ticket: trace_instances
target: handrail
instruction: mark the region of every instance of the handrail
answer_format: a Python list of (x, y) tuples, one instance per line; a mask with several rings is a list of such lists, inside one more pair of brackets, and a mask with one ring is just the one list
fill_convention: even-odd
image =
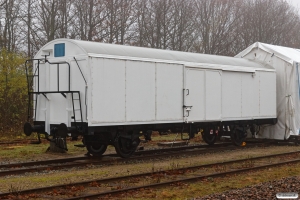
[(85, 82), (86, 85), (87, 83), (87, 82), (80, 67), (75, 57), (74, 58), (74, 59), (78, 67)]
[[(28, 70), (27, 63), (31, 61), (36, 61), (34, 60), (38, 61), (38, 67), (36, 68), (34, 73), (33, 74), (34, 77), (37, 71), (38, 71), (39, 74), (39, 67), (41, 59), (28, 59), (27, 61), (26, 59), (25, 66), (26, 74), (28, 89), (28, 93), (30, 90), (30, 85), (33, 81), (33, 77), (30, 83), (28, 79)], [(39, 75), (38, 77), (38, 92), (39, 90)]]
[(70, 65), (69, 63), (65, 61), (59, 62), (51, 62), (48, 60), (46, 60), (44, 61), (52, 65), (53, 64), (57, 64), (57, 71), (58, 75), (57, 79), (58, 83), (58, 92), (59, 90), (59, 64), (67, 64), (68, 66), (69, 71), (68, 76), (68, 89), (70, 92)]
[[(74, 101), (75, 101), (74, 97), (74, 93), (78, 93), (78, 97), (79, 105), (80, 112), (81, 122), (83, 122), (82, 113), (81, 102), (80, 91), (71, 91), (71, 83), (70, 85), (71, 76), (70, 78), (71, 70), (70, 63), (65, 61), (57, 62), (51, 62), (47, 60), (47, 56), (45, 56), (45, 59), (30, 59), (26, 60), (25, 65), (26, 75), (27, 79), (28, 93), (29, 97), (28, 106), (28, 121), (29, 121), (31, 114), (30, 115), (31, 103), (31, 95), (37, 95), (41, 94), (45, 96), (45, 98), (47, 98), (46, 94), (53, 93), (60, 93), (65, 97), (64, 93), (71, 93), (72, 101), (72, 107), (74, 118), (74, 122), (77, 129), (78, 129), (76, 122), (76, 117)], [(40, 86), (39, 88), (40, 81), (39, 77), (40, 73), (39, 70), (41, 61), (45, 61), (45, 63), (49, 63), (51, 65), (57, 65), (57, 91), (40, 91)], [(68, 66), (68, 89), (66, 90), (60, 91), (59, 82), (59, 73), (60, 69), (59, 65), (61, 64), (67, 64)], [(28, 78), (31, 76), (29, 69), (28, 63), (33, 61), (37, 61), (38, 62), (36, 67), (35, 68), (34, 72), (32, 71), (32, 79)], [(31, 87), (32, 83), (37, 75), (37, 91), (32, 88)], [(87, 86), (87, 82), (79, 66), (77, 61), (74, 56), (75, 60), (84, 80)], [(34, 114), (36, 117), (37, 105), (37, 100), (36, 98), (35, 107), (35, 114)], [(34, 69), (34, 65), (32, 65), (32, 69), (33, 69)]]

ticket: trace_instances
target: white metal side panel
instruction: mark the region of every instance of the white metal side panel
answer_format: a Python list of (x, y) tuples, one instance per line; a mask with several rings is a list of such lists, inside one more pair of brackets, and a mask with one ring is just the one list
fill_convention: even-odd
[[(46, 103), (47, 100), (46, 99), (43, 95), (38, 95), (37, 109), (36, 112), (36, 121), (45, 121)], [(46, 79), (47, 81), (46, 74), (46, 69), (45, 64), (40, 64), (39, 71), (39, 90), (42, 91), (46, 91), (49, 89), (46, 89)], [(34, 78), (34, 91), (38, 91), (38, 79), (36, 78)], [(36, 68), (34, 68), (33, 71), (36, 71)], [(36, 65), (34, 66), (37, 66), (37, 62)], [(33, 104), (35, 103), (33, 102), (32, 102)], [(35, 117), (34, 115), (33, 117)]]
[[(34, 116), (35, 112), (34, 114), (33, 112), (33, 117), (35, 117), (36, 121), (45, 121), (45, 117), (46, 103), (47, 100), (46, 99), (43, 95), (39, 94), (41, 95), (38, 95), (37, 107), (36, 116)], [(32, 101), (32, 104), (34, 104), (34, 101)]]
[(206, 90), (205, 88), (206, 93), (205, 98), (206, 96), (206, 119), (209, 120), (220, 120), (222, 116), (221, 117), (222, 108), (221, 110), (222, 94), (222, 72), (220, 71), (213, 71), (207, 70), (206, 73), (206, 79), (205, 77), (206, 82), (205, 87), (206, 85)]
[(273, 72), (266, 72), (260, 71), (260, 105), (260, 116), (262, 117), (271, 116), (269, 117), (276, 116), (276, 87), (274, 87), (276, 84), (276, 74)]
[[(50, 101), (46, 100), (46, 108), (46, 121), (50, 124), (54, 124), (67, 123), (68, 113), (67, 109), (68, 105), (68, 102), (64, 96), (58, 93), (49, 93), (51, 94), (46, 94), (46, 95), (49, 100)], [(68, 66), (60, 64), (58, 68), (57, 65), (52, 65), (47, 63), (45, 66), (48, 71), (46, 71), (47, 81), (46, 91), (63, 91), (68, 90), (67, 83), (68, 85), (68, 72), (67, 67)], [(56, 62), (52, 60), (51, 60), (50, 62)], [(39, 98), (43, 98), (41, 96), (41, 94)]]
[(242, 82), (241, 77), (242, 73), (236, 72), (229, 72), (223, 71), (222, 76), (222, 118), (236, 118), (241, 117), (242, 109)]
[[(58, 82), (59, 86), (59, 90), (62, 91), (66, 91), (70, 88), (68, 88), (69, 84), (69, 69), (67, 64), (60, 64), (58, 69), (59, 71), (59, 75), (58, 74), (55, 76), (59, 76), (59, 83)], [(70, 72), (72, 73), (73, 69), (74, 71), (75, 66), (71, 67)], [(50, 68), (57, 68), (57, 66), (55, 65), (51, 65)]]
[(188, 114), (188, 121), (201, 121), (205, 120), (205, 99), (206, 101), (205, 94), (205, 71), (203, 70), (191, 69), (187, 69), (186, 72), (186, 90), (187, 90), (184, 95), (186, 100), (185, 102), (186, 106), (192, 106), (191, 109)]
[[(49, 108), (50, 116), (49, 121), (52, 125), (53, 124), (67, 123), (68, 111), (67, 113), (68, 102), (66, 98), (60, 94), (58, 93), (55, 94), (53, 93), (49, 94), (47, 94), (47, 96), (49, 100)], [(47, 111), (48, 113), (48, 110)]]
[(260, 116), (260, 73), (258, 72), (256, 72), (254, 78), (253, 92), (253, 96), (252, 101), (253, 99), (253, 105), (252, 110), (253, 118), (256, 118)]
[(155, 99), (156, 101), (155, 94), (155, 63), (135, 61), (126, 61), (126, 122), (150, 122), (155, 120)]
[(92, 84), (91, 99), (92, 124), (95, 124), (103, 122), (107, 122), (111, 123), (116, 122), (125, 122), (125, 61), (121, 60), (110, 59), (94, 58), (90, 58), (90, 64), (92, 68), (91, 73)]
[[(32, 70), (36, 72), (36, 75), (39, 74), (39, 89), (41, 91), (46, 91), (48, 90), (47, 86), (47, 82), (46, 81), (48, 78), (48, 69), (49, 65), (44, 64), (40, 64), (39, 69), (39, 73), (37, 71), (37, 63), (35, 63), (35, 68)], [(38, 79), (36, 76), (34, 79), (34, 85), (35, 89), (33, 90), (38, 91)]]
[(57, 67), (53, 65), (52, 67), (48, 62), (47, 64), (46, 62), (45, 67), (47, 70), (47, 72), (46, 72), (48, 76), (46, 77), (48, 78), (47, 82), (48, 88), (46, 85), (47, 89), (45, 90), (52, 91), (57, 91), (58, 87), (58, 84)]
[(182, 93), (183, 89), (183, 65), (156, 63), (156, 121), (183, 120), (183, 111), (182, 107), (183, 103)]
[(246, 117), (252, 119), (250, 118), (254, 115), (253, 114), (254, 107), (258, 107), (258, 104), (254, 104), (254, 88), (255, 82), (254, 77), (256, 76), (252, 73), (243, 73), (241, 74), (242, 86), (242, 100), (241, 98), (242, 104), (242, 117)]
[[(50, 64), (46, 63), (45, 66), (46, 69), (48, 69), (48, 71), (46, 75), (49, 74), (49, 78), (48, 82), (49, 86), (49, 91), (66, 91), (70, 88), (68, 88), (69, 82), (69, 72), (68, 65), (66, 64), (60, 64), (58, 68), (56, 64)], [(43, 73), (43, 70), (41, 68), (40, 75), (44, 74)], [(55, 60), (51, 60), (51, 62), (56, 62)], [(40, 87), (40, 91), (44, 91), (46, 90), (42, 90)], [(41, 78), (40, 76), (40, 81), (42, 81)], [(71, 71), (73, 70), (71, 69), (70, 69)]]

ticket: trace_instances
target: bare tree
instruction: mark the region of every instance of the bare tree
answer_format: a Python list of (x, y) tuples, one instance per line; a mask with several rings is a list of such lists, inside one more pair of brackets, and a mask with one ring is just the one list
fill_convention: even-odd
[(130, 30), (132, 26), (135, 22), (136, 21), (136, 17), (133, 12), (133, 8), (136, 1), (134, 0), (124, 0), (120, 1), (116, 15), (116, 22), (111, 24), (115, 24), (116, 28), (114, 29), (116, 30), (115, 35), (115, 42), (121, 44), (130, 43), (131, 38), (133, 34), (133, 33), (130, 32)]
[(71, 20), (72, 20), (74, 16), (71, 11), (73, 9), (72, 7), (73, 5), (71, 0), (62, 0), (60, 1), (59, 2), (59, 11), (58, 9), (60, 23), (58, 23), (62, 25), (59, 28), (59, 30), (58, 37), (67, 38), (69, 33), (68, 28), (69, 28), (69, 24), (71, 24)]
[(133, 45), (156, 48), (224, 55), (234, 55), (251, 44), (257, 41), (300, 48), (300, 37), (298, 33), (300, 26), (299, 14), (284, 0), (58, 0), (0, 0), (0, 47), (13, 51), (24, 51), (30, 57), (47, 42), (57, 38), (70, 38), (93, 41)]
[(194, 16), (195, 11), (194, 2), (195, 1), (189, 0), (179, 0), (173, 2), (172, 13), (173, 11), (170, 30), (169, 36), (170, 38), (170, 44), (169, 48), (174, 50), (185, 51), (190, 51), (196, 38), (196, 32)]
[(235, 39), (234, 34), (236, 30), (237, 23), (240, 15), (239, 6), (240, 0), (208, 0), (210, 1), (195, 0), (197, 11), (196, 24), (198, 37), (197, 41), (194, 46), (194, 51), (203, 53), (214, 54), (229, 55), (232, 53), (228, 52)]
[(32, 21), (31, 8), (30, 10), (31, 6), (31, 2), (33, 1), (29, 0), (28, 0), (27, 11), (27, 56), (30, 57), (31, 57), (31, 19)]
[(84, 40), (88, 40), (90, 41), (95, 40), (102, 41), (103, 39), (103, 31), (102, 29), (104, 20), (106, 16), (104, 12), (104, 1), (102, 0), (88, 0), (90, 1), (75, 0), (74, 2), (73, 0), (74, 8), (73, 10), (74, 14), (74, 18), (71, 23), (72, 23), (71, 27), (73, 27), (71, 35), (72, 38), (78, 38)]
[(41, 3), (36, 11), (37, 11), (40, 23), (40, 31), (42, 31), (45, 35), (46, 42), (48, 42), (54, 39), (55, 37), (56, 32), (59, 28), (62, 25), (57, 22), (61, 21), (58, 19), (59, 15), (58, 17), (59, 6), (60, 6), (58, 1), (54, 0), (41, 0)]
[(1, 42), (0, 46), (5, 48), (9, 51), (13, 51), (17, 50), (16, 43), (17, 45), (18, 35), (18, 28), (20, 24), (20, 20), (19, 15), (20, 10), (21, 0), (5, 0), (0, 3), (3, 12), (2, 15), (3, 20), (3, 24), (1, 24)]
[(145, 0), (146, 1), (137, 1), (134, 8), (137, 11), (135, 12), (136, 18), (136, 22), (133, 26), (134, 32), (135, 33), (133, 41), (131, 44), (137, 46), (148, 46), (148, 45), (145, 38), (146, 38), (147, 31), (146, 26), (146, 19), (149, 7), (148, 9), (148, 6), (149, 2)]
[(242, 14), (237, 30), (239, 34), (237, 36), (239, 42), (236, 46), (236, 51), (238, 52), (243, 49), (247, 47), (253, 43), (258, 41), (261, 42), (278, 45), (293, 45), (294, 47), (295, 38), (299, 34), (294, 34), (298, 26), (299, 28), (299, 16), (296, 12), (287, 2), (279, 0), (243, 0), (243, 3), (241, 4)]
[(141, 9), (137, 14), (137, 21), (138, 25), (136, 25), (137, 29), (136, 29), (138, 37), (138, 43), (142, 46), (148, 46), (154, 48), (160, 48), (165, 49), (169, 48), (170, 37), (169, 36), (172, 18), (174, 13), (171, 12), (172, 4), (173, 1), (169, 0), (150, 0), (143, 2), (138, 2), (137, 7)]

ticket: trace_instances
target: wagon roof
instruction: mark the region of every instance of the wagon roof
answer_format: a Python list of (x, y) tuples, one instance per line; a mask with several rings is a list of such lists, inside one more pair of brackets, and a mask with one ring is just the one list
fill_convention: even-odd
[(267, 68), (262, 65), (256, 62), (247, 59), (230, 57), (215, 55), (204, 54), (184, 52), (149, 48), (141, 47), (127, 46), (125, 45), (111, 44), (96, 42), (78, 40), (66, 39), (57, 39), (52, 41), (53, 43), (57, 42), (68, 41), (76, 44), (80, 47), (90, 56), (104, 55), (113, 56), (118, 56), (134, 58), (138, 58), (153, 59), (169, 61), (183, 62), (207, 64), (213, 64), (235, 66), (239, 66), (255, 68)]

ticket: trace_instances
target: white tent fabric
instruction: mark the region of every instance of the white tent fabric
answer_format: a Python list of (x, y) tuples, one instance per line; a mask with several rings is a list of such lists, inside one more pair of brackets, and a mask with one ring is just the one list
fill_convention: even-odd
[(299, 70), (300, 72), (300, 50), (286, 47), (278, 46), (267, 44), (257, 42), (247, 48), (234, 57), (245, 58), (262, 63), (264, 66), (269, 68), (270, 66), (276, 69), (277, 77), (276, 75), (277, 105), (277, 115), (278, 121), (276, 125), (267, 126), (263, 126), (258, 134), (258, 138), (282, 139), (280, 140), (287, 139), (292, 135), (299, 135), (300, 123), (300, 78), (299, 80), (300, 75)]

